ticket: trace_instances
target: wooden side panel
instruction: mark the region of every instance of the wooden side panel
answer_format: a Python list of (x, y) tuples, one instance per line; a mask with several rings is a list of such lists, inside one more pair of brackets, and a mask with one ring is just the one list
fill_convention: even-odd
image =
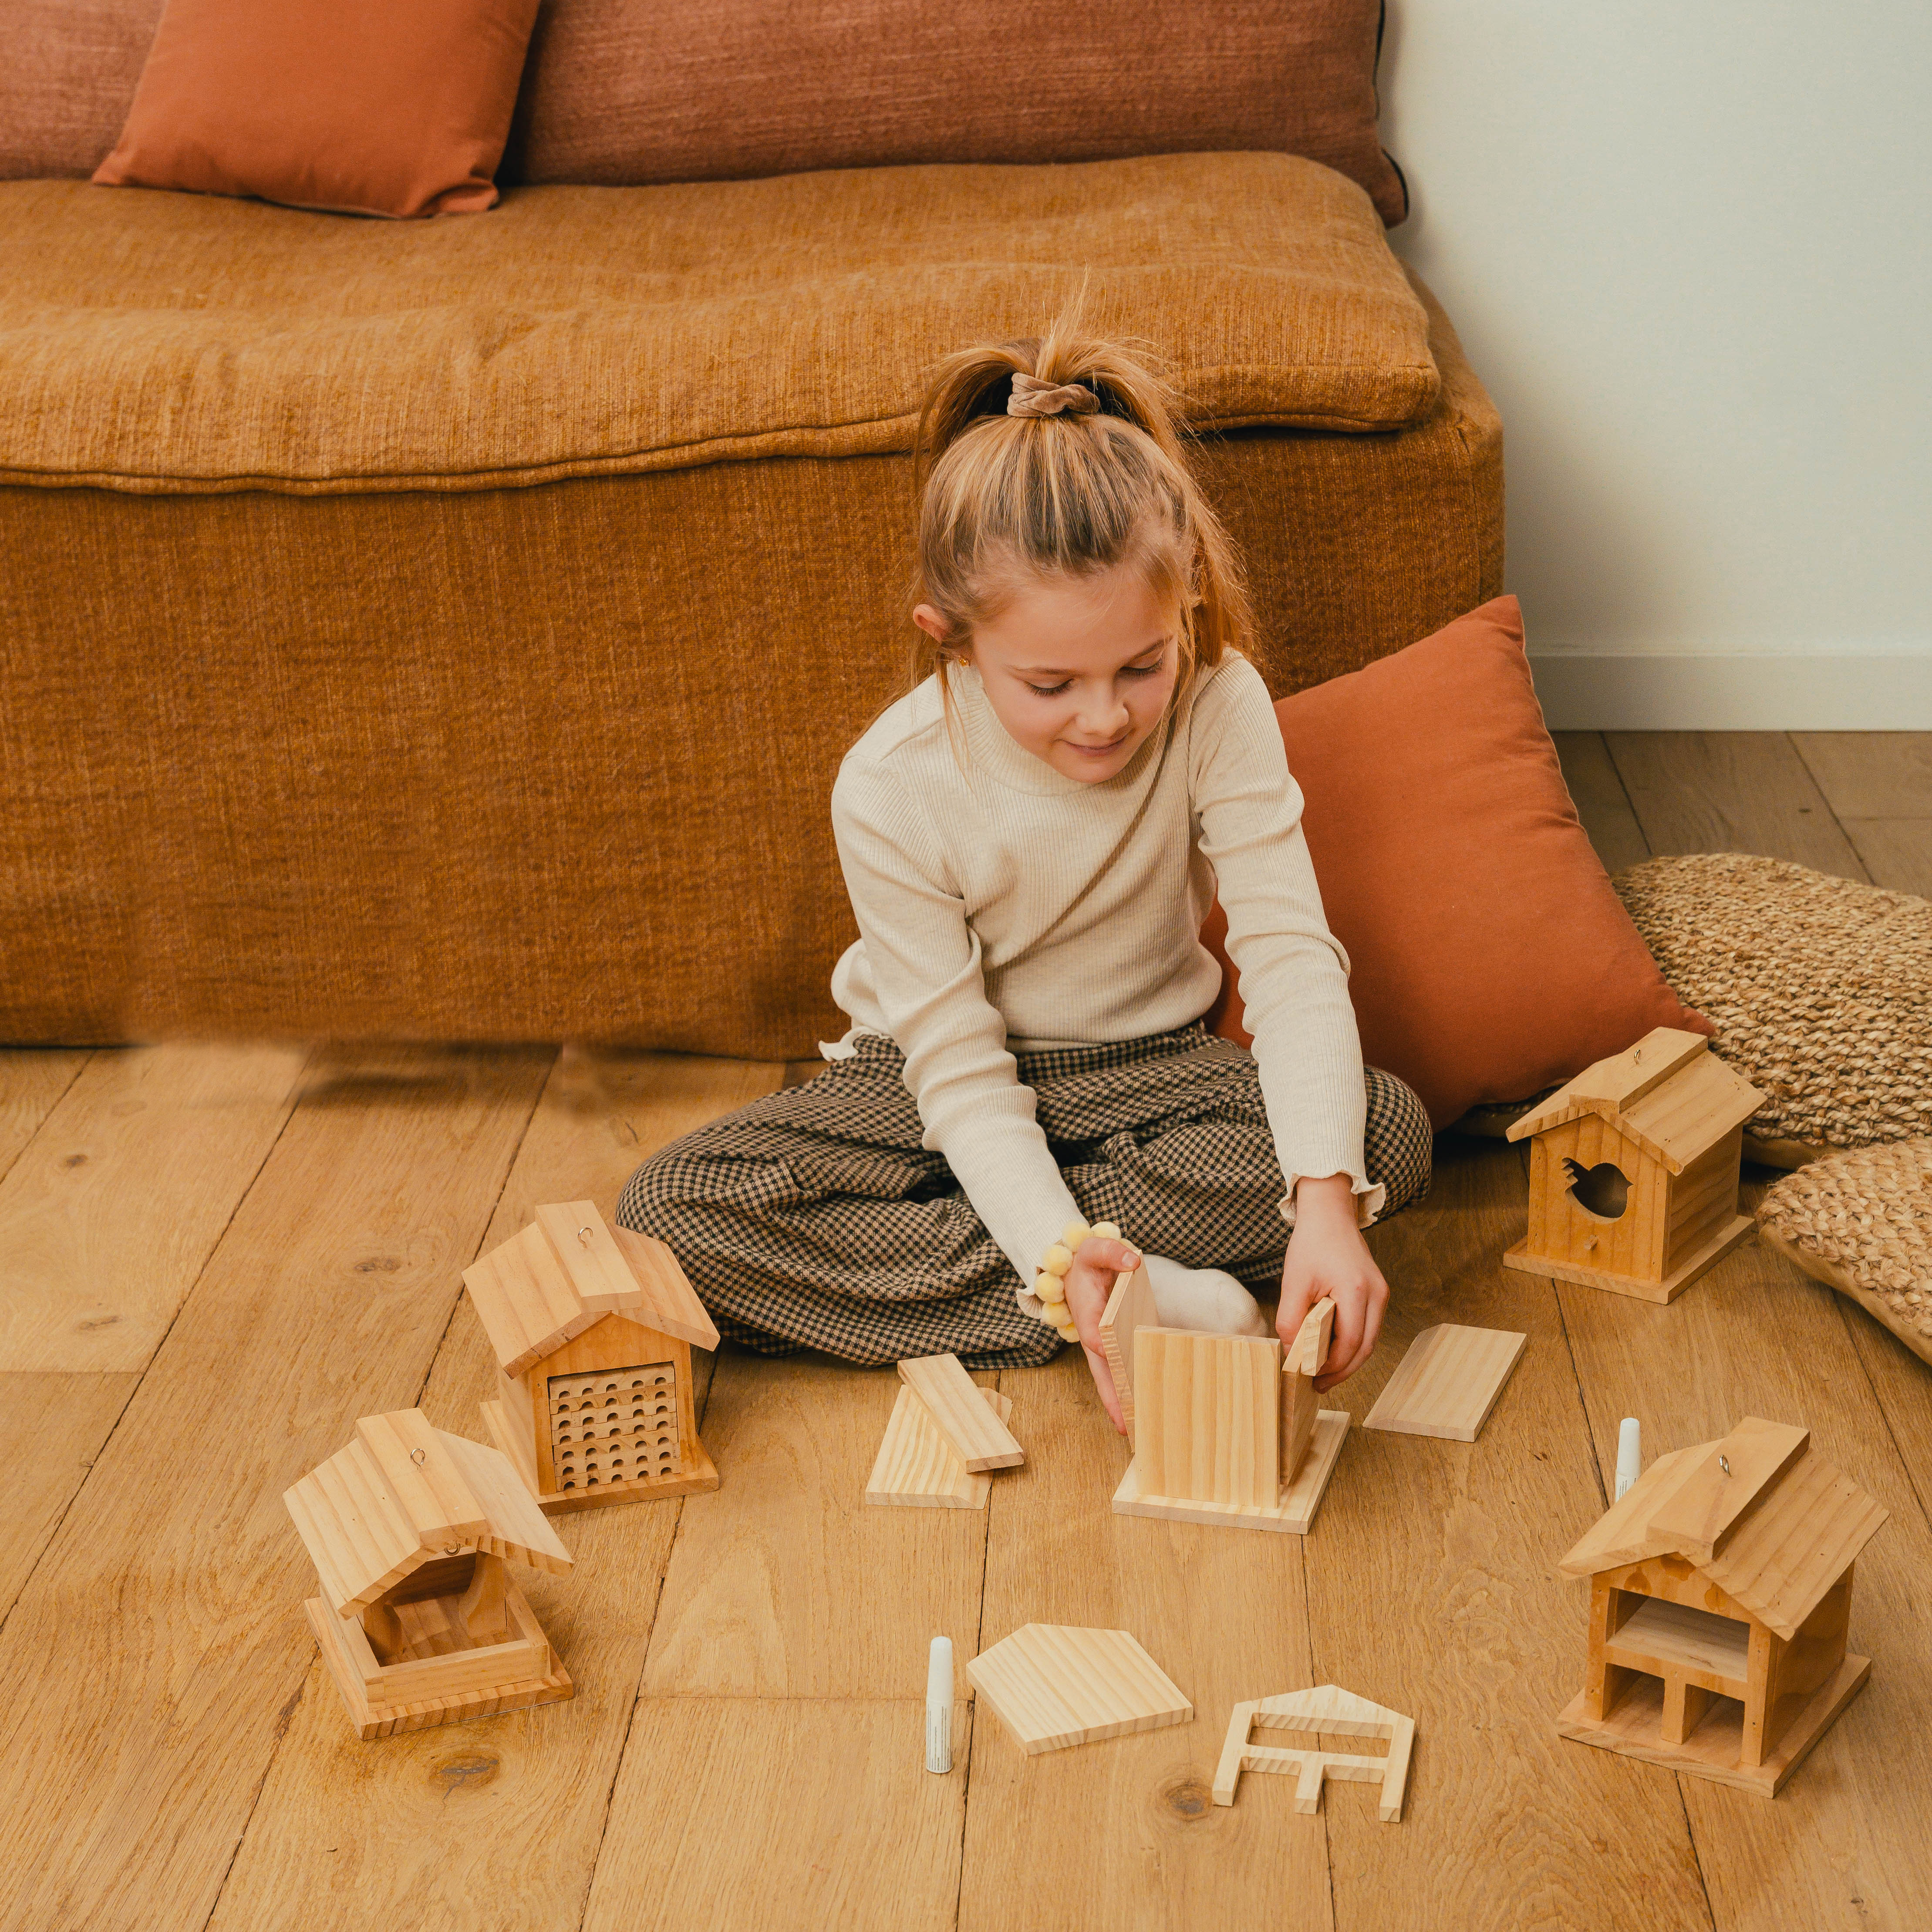
[(1280, 1493), (1280, 1422), (1282, 1347), (1276, 1339), (1198, 1334), (1176, 1330), (1143, 1328), (1136, 1335), (1136, 1455), (1150, 1458), (1143, 1471), (1143, 1489), (1148, 1494), (1215, 1502), (1272, 1506)]
[(1670, 1181), (1664, 1271), (1671, 1272), (1721, 1225), (1738, 1214), (1743, 1129), (1734, 1129)]
[[(1532, 1144), (1528, 1244), (1533, 1251), (1572, 1264), (1654, 1282), (1663, 1278), (1662, 1260), (1669, 1210), (1670, 1176), (1660, 1163), (1595, 1115), (1587, 1115), (1538, 1136)], [(1574, 1196), (1568, 1160), (1586, 1172), (1603, 1164), (1614, 1166), (1630, 1184), (1624, 1213), (1615, 1219), (1600, 1218), (1582, 1208)]]

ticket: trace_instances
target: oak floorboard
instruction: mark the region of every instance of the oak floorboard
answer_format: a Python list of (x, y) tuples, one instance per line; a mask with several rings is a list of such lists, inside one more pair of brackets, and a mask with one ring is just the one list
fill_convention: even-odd
[(1783, 733), (1653, 732), (1607, 734), (1606, 743), (1651, 850), (1658, 854), (1730, 851), (1783, 857), (1834, 875), (1860, 878), (1864, 875), (1856, 852), (1789, 736)]
[[(950, 1634), (963, 1660), (978, 1615), (988, 1514), (984, 1512), (868, 1506), (865, 1487), (900, 1383), (891, 1369), (861, 1370), (812, 1356), (772, 1359), (728, 1349), (719, 1356), (706, 1417), (705, 1442), (723, 1478), (719, 1490), (686, 1498), (644, 1671), (644, 1695), (799, 1698), (923, 1697), (928, 1640)], [(1030, 1416), (1018, 1403), (1010, 1425), (1032, 1459)]]
[(0, 1623), (4, 1623), (22, 1587), (111, 1432), (140, 1377), (134, 1374), (0, 1372), (0, 1468), (8, 1472), (4, 1507), (0, 1507)]
[[(556, 1932), (579, 1922), (682, 1502), (674, 1499), (572, 1514), (554, 1520), (575, 1565), (567, 1579), (519, 1569), (517, 1580), (577, 1684), (576, 1696), (561, 1703), (363, 1744), (350, 1730), (335, 1686), (317, 1661), (311, 1668), (216, 1909), (209, 1932), (319, 1932), (333, 1928), (517, 1928)], [(661, 1145), (776, 1086), (777, 1066), (670, 1055), (596, 1055), (566, 1051), (551, 1072), (478, 1250), (510, 1238), (538, 1203), (588, 1197), (608, 1215), (632, 1168)], [(439, 1427), (484, 1438), (476, 1403), (496, 1394), (494, 1359), (468, 1297), (463, 1297), (437, 1356), (421, 1405)], [(700, 1420), (712, 1356), (694, 1351)]]
[(1842, 819), (1932, 818), (1932, 732), (1794, 733), (1793, 745), (1834, 812)]
[[(1232, 1808), (1211, 1803), (1215, 1768), (1233, 1704), (1310, 1683), (1301, 1538), (1113, 1514), (1110, 1500), (1129, 1461), (1126, 1447), (1107, 1422), (1079, 1352), (1069, 1350), (1045, 1368), (1001, 1372), (1028, 1462), (997, 1478), (991, 1498), (985, 1598), (976, 1643), (952, 1632), (961, 1663), (1031, 1622), (1123, 1629), (1132, 1634), (1196, 1707), (1192, 1722), (1027, 1757), (988, 1709), (976, 1718), (958, 1922), (962, 1932), (1077, 1932), (1255, 1925), (1292, 1932), (1326, 1932), (1330, 1921), (1324, 1819), (1292, 1814), (1292, 1779), (1252, 1778)], [(1334, 1498), (1355, 1477), (1352, 1432), (1308, 1542), (1311, 1551), (1334, 1537)], [(1362, 1789), (1330, 1787), (1324, 1805), (1359, 1803)]]
[(1932, 818), (1909, 819), (1849, 819), (1843, 821), (1845, 830), (1873, 884), (1892, 890), (1907, 892), (1932, 899)]
[(1652, 855), (1601, 733), (1576, 731), (1552, 734), (1564, 780), (1586, 833), (1606, 870), (1613, 874)]
[(50, 1113), (68, 1090), (91, 1055), (88, 1050), (0, 1047), (0, 1179), (3, 1179)]
[(94, 1932), (199, 1932), (208, 1918), (282, 1730), (311, 1668), (314, 1648), (299, 1606), (314, 1578), (281, 1502), (283, 1490), (346, 1440), (357, 1416), (415, 1402), (542, 1083), (551, 1055), (531, 1051), (477, 1054), (422, 1049), (389, 1056), (380, 1076), (361, 1084), (343, 1064), (298, 1105), (142, 1378), (102, 1455), (22, 1592), (0, 1645), (0, 1924), (24, 1932), (70, 1925)]
[(1345, 1789), (1325, 1798), (1337, 1928), (1373, 1932), (1384, 1926), (1706, 1928), (1711, 1920), (1681, 1806), (1672, 1789), (1627, 1760), (1565, 1743), (1554, 1721), (1582, 1680), (1584, 1624), (1556, 1566), (1569, 1524), (1592, 1522), (1604, 1507), (1552, 1283), (1500, 1268), (1499, 1255), (1524, 1227), (1525, 1185), (1517, 1149), (1440, 1137), (1432, 1195), (1370, 1237), (1393, 1294), (1388, 1322), (1371, 1363), (1328, 1396), (1364, 1414), (1418, 1331), (1444, 1321), (1526, 1334), (1528, 1344), (1496, 1409), (1473, 1444), (1354, 1430), (1309, 1553), (1309, 1616), (1316, 1676), (1415, 1718), (1416, 1751), (1402, 1823), (1387, 1826)]
[(921, 1700), (645, 1697), (638, 1705), (584, 1922), (585, 1932), (790, 1932), (790, 1928), (837, 1928), (837, 1932), (940, 1932), (954, 1925), (970, 1727), (970, 1706), (956, 1706), (954, 1771), (942, 1776), (923, 1769), (924, 1706)]
[(288, 1119), (304, 1054), (298, 1048), (186, 1043), (97, 1053), (80, 1072), (0, 1184), (0, 1371), (140, 1372), (164, 1334)]
[[(1720, 1932), (1823, 1932), (1932, 1924), (1932, 1862), (1923, 1856), (1922, 1792), (1932, 1786), (1932, 1732), (1922, 1720), (1932, 1684), (1932, 1631), (1924, 1618), (1924, 1578), (1932, 1573), (1932, 1532), (1912, 1484), (1894, 1432), (1834, 1295), (1752, 1242), (1738, 1250), (1667, 1307), (1559, 1283), (1603, 1478), (1614, 1472), (1620, 1418), (1640, 1419), (1646, 1465), (1665, 1450), (1720, 1436), (1747, 1414), (1808, 1426), (1814, 1449), (1868, 1490), (1892, 1514), (1856, 1565), (1850, 1646), (1874, 1659), (1870, 1682), (1774, 1801), (1634, 1763), (1630, 1776), (1679, 1785)], [(1587, 1514), (1553, 1525), (1552, 1557), (1589, 1525)], [(1577, 1602), (1574, 1668), (1581, 1682), (1583, 1586), (1573, 1585)], [(1923, 1419), (1922, 1389), (1903, 1414)]]

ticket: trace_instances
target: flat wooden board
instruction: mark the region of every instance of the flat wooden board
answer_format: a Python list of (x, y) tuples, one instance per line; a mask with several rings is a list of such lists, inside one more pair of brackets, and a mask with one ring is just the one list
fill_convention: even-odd
[(1126, 1631), (1035, 1624), (1026, 1625), (982, 1653), (967, 1666), (967, 1675), (981, 1700), (991, 1708), (1028, 1756), (1191, 1720), (1194, 1707), (1134, 1637)]
[(1520, 1333), (1444, 1324), (1418, 1333), (1365, 1419), (1365, 1428), (1473, 1442), (1482, 1430), (1526, 1346), (1527, 1336)]
[(1136, 1414), (1133, 1392), (1134, 1337), (1139, 1328), (1158, 1325), (1159, 1318), (1145, 1263), (1132, 1272), (1118, 1274), (1099, 1325), (1102, 1351), (1108, 1364), (1129, 1438), (1132, 1440)]
[(1139, 1457), (1136, 1458), (1114, 1492), (1112, 1507), (1115, 1514), (1214, 1526), (1270, 1530), (1299, 1537), (1308, 1534), (1329, 1484), (1352, 1420), (1347, 1411), (1318, 1411), (1306, 1453), (1293, 1481), (1280, 1492), (1274, 1505), (1205, 1502), (1143, 1492)]
[[(992, 1486), (992, 1474), (967, 1470), (940, 1432), (929, 1412), (910, 1387), (902, 1383), (896, 1391), (894, 1408), (866, 1486), (865, 1500), (868, 1504), (983, 1510)], [(1012, 1412), (1011, 1398), (982, 1385), (979, 1391), (1004, 1423)]]
[(1502, 1258), (1504, 1268), (1597, 1288), (1659, 1304), (1667, 1304), (1748, 1237), (1755, 1225), (1750, 1216), (1739, 1215), (1721, 1228), (1670, 1274), (1656, 1283), (1588, 1269), (1528, 1252), (1526, 1237), (1507, 1250)]
[(976, 1472), (1018, 1466), (1024, 1461), (1023, 1450), (995, 1410), (989, 1408), (955, 1354), (900, 1360), (898, 1373), (926, 1407), (936, 1428), (966, 1470)]
[(1848, 1653), (1837, 1672), (1789, 1725), (1764, 1764), (1754, 1768), (1739, 1764), (1744, 1706), (1734, 1699), (1714, 1698), (1707, 1714), (1681, 1745), (1666, 1744), (1659, 1735), (1664, 1700), (1661, 1681), (1655, 1677), (1639, 1677), (1619, 1700), (1606, 1720), (1598, 1722), (1587, 1716), (1580, 1690), (1564, 1708), (1557, 1724), (1562, 1737), (1768, 1797), (1774, 1797), (1841, 1712), (1865, 1686), (1871, 1672), (1869, 1658)]

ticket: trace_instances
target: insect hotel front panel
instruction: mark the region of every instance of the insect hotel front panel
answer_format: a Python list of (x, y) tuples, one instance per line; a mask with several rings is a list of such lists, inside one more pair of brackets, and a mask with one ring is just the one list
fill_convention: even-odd
[(693, 1492), (718, 1486), (718, 1474), (697, 1433), (691, 1348), (716, 1348), (718, 1335), (669, 1249), (652, 1238), (606, 1224), (589, 1202), (538, 1207), (529, 1227), (466, 1270), (464, 1278), (498, 1358), (500, 1400), (482, 1405), (486, 1425), (546, 1510), (552, 1512)]

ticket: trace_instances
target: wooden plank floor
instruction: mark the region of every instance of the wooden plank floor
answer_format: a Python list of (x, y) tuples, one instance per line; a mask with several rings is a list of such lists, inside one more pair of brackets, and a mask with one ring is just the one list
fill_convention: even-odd
[[(1000, 1377), (1030, 1457), (980, 1513), (867, 1509), (861, 1492), (896, 1385), (890, 1374), (725, 1353), (706, 1372), (703, 1430), (724, 1476), (716, 1494), (563, 1518), (577, 1574), (526, 1586), (580, 1686), (571, 1702), (365, 1745), (353, 1740), (299, 1613), (312, 1582), (279, 1492), (346, 1438), (358, 1414), (420, 1400), (440, 1425), (476, 1435), (490, 1364), (459, 1271), (546, 1198), (614, 1196), (652, 1148), (810, 1070), (660, 1056), (166, 1048), (0, 1054), (0, 1928), (24, 1932), (434, 1928), (595, 1932), (796, 1928), (1509, 1928), (1636, 1924), (1736, 1932), (1932, 1924), (1932, 1871), (1918, 1796), (1931, 1784), (1932, 1372), (1858, 1312), (1748, 1244), (1668, 1309), (1500, 1270), (1522, 1210), (1520, 1150), (1444, 1138), (1431, 1200), (1372, 1237), (1396, 1297), (1376, 1360), (1330, 1398), (1361, 1418), (1414, 1333), (1443, 1319), (1521, 1330), (1530, 1344), (1493, 1419), (1474, 1445), (1353, 1432), (1319, 1520), (1306, 1540), (1113, 1516), (1106, 1504), (1125, 1460), (1076, 1360)], [(1603, 1508), (1622, 1415), (1642, 1418), (1648, 1454), (1718, 1432), (1746, 1410), (1801, 1421), (1892, 1514), (1859, 1566), (1853, 1642), (1875, 1658), (1873, 1682), (1775, 1804), (1559, 1741), (1552, 1720), (1581, 1678), (1583, 1604), (1554, 1560)], [(1689, 849), (1758, 851), (1932, 894), (1932, 736), (1570, 734), (1559, 744), (1578, 806), (1608, 865)], [(1195, 1700), (1193, 1724), (1031, 1760), (962, 1700), (950, 1778), (921, 1769), (926, 1646), (944, 1630), (964, 1658), (1035, 1619), (1130, 1628)], [(1232, 1810), (1208, 1802), (1214, 1762), (1233, 1701), (1329, 1680), (1416, 1716), (1419, 1732), (1403, 1822), (1378, 1823), (1371, 1787), (1330, 1784), (1316, 1817), (1293, 1813), (1291, 1780), (1250, 1778)]]

